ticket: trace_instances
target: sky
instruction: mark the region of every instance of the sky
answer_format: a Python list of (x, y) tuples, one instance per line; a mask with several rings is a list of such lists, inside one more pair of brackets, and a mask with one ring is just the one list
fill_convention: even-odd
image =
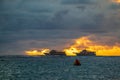
[(72, 40), (73, 40), (80, 37), (90, 35), (94, 35), (98, 38), (97, 40), (99, 41), (99, 36), (105, 39), (102, 42), (106, 41), (107, 43), (108, 38), (109, 38), (111, 42), (106, 44), (112, 44), (112, 40), (113, 42), (115, 40), (119, 42), (120, 38), (120, 34), (119, 36), (120, 30), (120, 1), (118, 0), (0, 0), (0, 55), (24, 55), (24, 51), (29, 49), (38, 48), (48, 48), (52, 49), (61, 50), (66, 47), (72, 44)]

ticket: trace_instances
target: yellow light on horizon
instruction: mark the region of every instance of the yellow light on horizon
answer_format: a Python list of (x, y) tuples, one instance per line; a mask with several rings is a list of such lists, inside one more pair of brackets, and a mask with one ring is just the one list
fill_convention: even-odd
[[(64, 53), (65, 51), (66, 56), (77, 56), (77, 54), (78, 54), (83, 50), (85, 49), (89, 51), (97, 53), (96, 54), (96, 56), (120, 56), (120, 43), (113, 42), (116, 43), (114, 45), (110, 45), (99, 43), (96, 41), (94, 41), (90, 39), (92, 37), (90, 36), (84, 36), (82, 37), (81, 37), (77, 39), (74, 40), (74, 44), (70, 45), (69, 47), (62, 50)], [(38, 49), (30, 50), (25, 51), (26, 55), (32, 56), (36, 56), (45, 55), (45, 53), (49, 53), (50, 51), (50, 49), (44, 48), (45, 49), (36, 50)], [(104, 38), (101, 39), (104, 40)]]
[(72, 48), (70, 49), (64, 49), (64, 51), (67, 57), (68, 56), (77, 56), (77, 54), (75, 54), (79, 52), (79, 51), (75, 49), (77, 48)]
[(70, 55), (75, 53), (79, 53), (83, 50), (85, 49), (89, 51), (95, 52), (97, 56), (120, 56), (120, 46), (117, 44), (109, 46), (110, 45), (105, 45), (98, 43), (95, 42), (89, 39), (90, 36), (86, 36), (76, 39), (74, 44), (69, 47), (70, 48), (64, 49), (64, 50), (67, 55)]
[(120, 3), (120, 0), (112, 0), (112, 2), (116, 3)]
[(26, 55), (31, 56), (44, 56), (46, 54), (44, 53), (49, 53), (50, 51), (50, 49), (42, 49), (40, 50), (29, 50), (25, 51)]

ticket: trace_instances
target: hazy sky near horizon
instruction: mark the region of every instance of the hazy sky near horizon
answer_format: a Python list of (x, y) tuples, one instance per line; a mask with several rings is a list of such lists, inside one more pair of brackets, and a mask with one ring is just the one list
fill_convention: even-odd
[(71, 40), (84, 36), (89, 35), (94, 35), (98, 37), (109, 37), (114, 38), (119, 40), (120, 38), (120, 34), (119, 36), (120, 30), (120, 3), (118, 3), (113, 0), (0, 0), (0, 55), (5, 55), (5, 54), (9, 55), (14, 54), (24, 54), (24, 51), (29, 49), (36, 48), (46, 48), (57, 49), (59, 50), (67, 46), (71, 43)]

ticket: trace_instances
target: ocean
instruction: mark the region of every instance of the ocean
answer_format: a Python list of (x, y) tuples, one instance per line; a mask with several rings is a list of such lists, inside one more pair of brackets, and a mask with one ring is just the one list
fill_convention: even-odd
[[(50, 56), (32, 57), (28, 57), (10, 56), (1, 56), (0, 59), (0, 80), (120, 80), (120, 57), (105, 57), (87, 56), (79, 56), (75, 57), (59, 56)], [(81, 62), (81, 66), (74, 66), (73, 64), (75, 60), (76, 59), (77, 59)]]

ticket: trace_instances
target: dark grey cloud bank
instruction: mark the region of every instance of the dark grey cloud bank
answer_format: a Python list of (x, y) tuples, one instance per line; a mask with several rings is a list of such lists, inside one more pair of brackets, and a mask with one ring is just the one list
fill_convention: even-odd
[(105, 36), (113, 36), (118, 38), (119, 40), (120, 25), (119, 20), (120, 22), (119, 8), (120, 10), (120, 4), (116, 4), (109, 1), (111, 0), (1, 0), (0, 3), (0, 53), (1, 55), (8, 54), (6, 55), (15, 54), (24, 54), (24, 50), (34, 48), (43, 48), (45, 47), (53, 49), (57, 49), (59, 50), (67, 46), (68, 46), (72, 39), (75, 39), (79, 37), (93, 34), (100, 37)]
[(63, 0), (62, 3), (65, 4), (88, 4), (92, 3), (92, 0)]

